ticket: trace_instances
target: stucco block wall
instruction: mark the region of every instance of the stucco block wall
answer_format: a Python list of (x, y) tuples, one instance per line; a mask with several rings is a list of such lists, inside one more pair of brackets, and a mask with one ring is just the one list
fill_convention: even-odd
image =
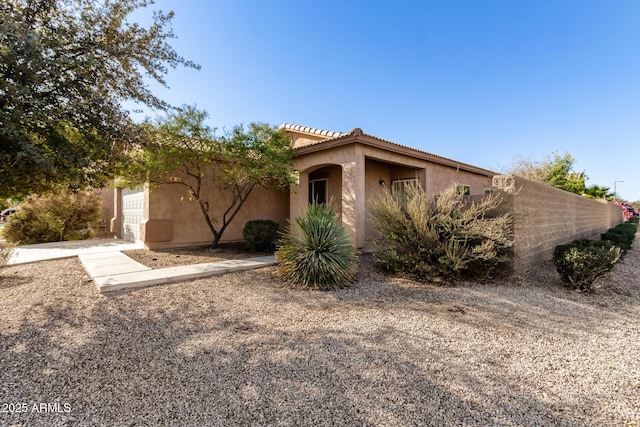
[[(147, 248), (154, 249), (195, 245), (204, 245), (212, 243), (213, 237), (206, 223), (197, 201), (191, 199), (186, 188), (180, 185), (165, 185), (156, 189), (148, 190), (145, 209), (145, 219), (141, 228), (142, 240)], [(289, 197), (288, 192), (280, 192), (256, 187), (222, 236), (221, 242), (244, 241), (242, 233), (245, 223), (250, 220), (259, 219), (269, 219), (277, 221), (283, 230), (288, 216)], [(231, 200), (231, 193), (212, 189), (208, 193), (210, 205), (211, 216), (217, 218), (219, 222), (214, 225), (219, 228), (223, 212), (227, 208), (224, 199)]]
[(590, 199), (539, 183), (511, 175), (501, 175), (493, 178), (493, 186), (504, 191), (504, 210), (512, 213), (514, 220), (513, 228), (515, 240), (514, 247), (514, 267), (516, 271), (524, 271), (534, 269), (543, 262), (551, 260), (556, 246), (582, 238), (598, 238), (601, 233), (623, 221), (620, 207), (612, 204)]

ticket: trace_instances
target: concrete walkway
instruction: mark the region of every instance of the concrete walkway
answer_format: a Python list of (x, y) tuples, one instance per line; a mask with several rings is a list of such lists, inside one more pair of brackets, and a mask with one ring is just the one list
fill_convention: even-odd
[(18, 246), (14, 248), (12, 256), (8, 262), (9, 265), (23, 264), (56, 259), (70, 258), (78, 256), (82, 254), (103, 253), (110, 253), (136, 249), (143, 249), (144, 247), (141, 242), (134, 243), (112, 238), (99, 238), (80, 241), (53, 242), (38, 244)]
[(31, 263), (49, 260), (78, 257), (98, 288), (99, 292), (105, 292), (160, 284), (173, 283), (191, 279), (205, 277), (238, 271), (260, 268), (276, 264), (274, 256), (268, 256), (171, 267), (154, 270), (126, 256), (121, 251), (145, 248), (141, 242), (133, 243), (111, 238), (66, 242), (55, 242), (15, 247), (8, 264), (13, 265)]
[(104, 292), (178, 282), (191, 279), (212, 276), (232, 272), (261, 268), (276, 264), (274, 256), (268, 256), (180, 266), (157, 269), (153, 270), (133, 260), (120, 252), (106, 253), (80, 254), (79, 259), (94, 281), (99, 291)]

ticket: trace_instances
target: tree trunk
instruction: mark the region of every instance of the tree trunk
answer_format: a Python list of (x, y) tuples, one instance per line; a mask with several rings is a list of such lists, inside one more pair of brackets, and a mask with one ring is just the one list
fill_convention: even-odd
[(211, 248), (214, 249), (218, 247), (219, 241), (222, 235), (218, 234), (216, 235), (215, 235), (211, 245)]

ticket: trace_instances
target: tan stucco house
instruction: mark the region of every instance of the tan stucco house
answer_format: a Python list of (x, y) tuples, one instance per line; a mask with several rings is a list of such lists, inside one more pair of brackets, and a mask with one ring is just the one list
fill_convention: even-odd
[[(353, 243), (358, 248), (366, 248), (375, 234), (367, 219), (367, 201), (385, 188), (396, 191), (411, 182), (419, 182), (429, 196), (437, 195), (453, 183), (460, 185), (461, 190), (471, 195), (481, 195), (490, 189), (494, 172), (405, 146), (364, 133), (358, 128), (346, 133), (328, 131), (284, 123), (280, 128), (290, 136), (295, 151), (294, 166), (299, 172), (298, 182), (286, 192), (261, 189), (254, 191), (224, 235), (221, 242), (242, 240), (242, 230), (246, 222), (253, 219), (272, 219), (284, 226), (288, 219), (298, 217), (312, 201), (333, 203), (340, 209), (343, 224), (351, 234)], [(206, 244), (212, 242), (212, 236), (203, 220), (197, 204), (189, 200), (188, 194), (179, 186), (165, 186), (152, 190), (146, 185), (138, 188), (116, 189), (115, 194), (111, 231), (118, 236), (130, 240), (140, 240), (150, 249)], [(221, 200), (226, 196), (211, 188), (209, 196), (211, 209), (222, 211), (222, 204), (216, 206), (215, 200)]]

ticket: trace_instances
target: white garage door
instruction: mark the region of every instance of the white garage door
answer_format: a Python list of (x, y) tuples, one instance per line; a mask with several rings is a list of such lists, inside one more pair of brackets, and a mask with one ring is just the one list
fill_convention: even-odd
[(140, 187), (128, 188), (124, 188), (122, 195), (122, 202), (123, 210), (122, 214), (123, 218), (123, 239), (129, 241), (138, 241), (141, 239), (140, 234), (140, 225), (144, 218), (144, 189), (141, 185)]

